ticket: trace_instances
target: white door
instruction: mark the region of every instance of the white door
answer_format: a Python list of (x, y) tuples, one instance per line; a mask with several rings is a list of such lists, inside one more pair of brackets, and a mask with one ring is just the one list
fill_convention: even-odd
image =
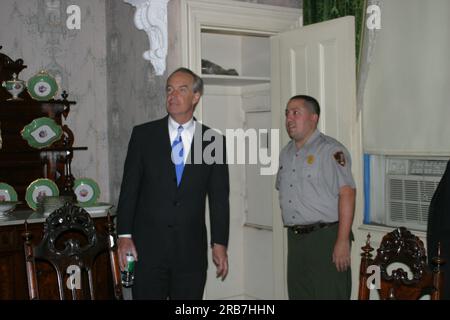
[[(362, 156), (360, 142), (360, 123), (356, 108), (356, 95), (354, 21), (354, 17), (346, 17), (308, 26), (282, 33), (272, 38), (272, 128), (280, 128), (280, 149), (289, 141), (284, 124), (284, 109), (289, 98), (298, 94), (307, 94), (316, 97), (321, 106), (321, 115), (319, 125), (321, 131), (339, 140), (349, 149), (352, 157), (352, 169), (358, 190), (357, 207), (354, 226), (359, 225), (362, 220)], [(276, 299), (287, 299), (286, 272), (286, 258), (287, 254), (286, 235), (282, 223), (277, 191), (273, 188), (273, 213), (275, 295)], [(353, 275), (356, 275), (358, 258), (356, 246), (359, 250), (359, 244), (355, 242), (352, 260)], [(353, 287), (358, 286), (354, 279)], [(272, 186), (276, 181), (274, 176)]]

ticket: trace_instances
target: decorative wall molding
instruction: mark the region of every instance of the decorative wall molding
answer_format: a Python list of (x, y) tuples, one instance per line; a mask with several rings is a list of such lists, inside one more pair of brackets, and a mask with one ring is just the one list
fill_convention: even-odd
[(136, 27), (140, 30), (144, 30), (147, 34), (150, 44), (150, 49), (144, 52), (143, 55), (144, 59), (151, 61), (157, 75), (162, 75), (166, 68), (166, 59), (168, 47), (167, 14), (167, 5), (170, 0), (124, 0), (124, 2), (133, 5), (136, 9), (134, 20)]

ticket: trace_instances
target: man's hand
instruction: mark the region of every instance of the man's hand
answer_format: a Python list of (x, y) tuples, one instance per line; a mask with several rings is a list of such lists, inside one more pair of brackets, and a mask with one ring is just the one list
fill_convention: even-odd
[(338, 240), (335, 245), (333, 253), (333, 263), (335, 263), (337, 270), (340, 272), (346, 271), (350, 265), (351, 260), (350, 257), (350, 241), (348, 240), (344, 240), (340, 241)]
[(119, 264), (120, 268), (122, 271), (126, 268), (127, 264), (126, 255), (129, 251), (132, 253), (135, 259), (135, 261), (138, 261), (138, 257), (136, 249), (133, 241), (132, 238), (124, 237), (119, 237), (118, 240), (118, 250)]
[(213, 261), (216, 266), (217, 270), (216, 273), (216, 277), (221, 277), (223, 282), (226, 277), (228, 273), (228, 263), (227, 250), (226, 246), (225, 246), (218, 244), (214, 244), (212, 248), (212, 255)]

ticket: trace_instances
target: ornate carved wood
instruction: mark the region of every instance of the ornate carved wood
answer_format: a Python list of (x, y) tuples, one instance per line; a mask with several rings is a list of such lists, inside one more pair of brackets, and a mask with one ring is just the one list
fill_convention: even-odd
[[(30, 299), (39, 299), (38, 279), (36, 271), (37, 261), (46, 261), (51, 265), (56, 273), (60, 300), (69, 299), (77, 300), (82, 299), (96, 299), (95, 279), (92, 271), (98, 257), (104, 252), (110, 260), (115, 299), (122, 299), (122, 293), (114, 229), (114, 225), (108, 216), (107, 234), (98, 234), (93, 221), (90, 216), (85, 210), (70, 203), (66, 203), (63, 207), (53, 212), (46, 220), (44, 224), (44, 233), (42, 241), (36, 246), (32, 246), (30, 233), (26, 231), (24, 235), (25, 240), (24, 244)], [(70, 286), (71, 281), (75, 286)], [(69, 277), (72, 271), (73, 277)]]
[[(377, 266), (380, 274), (380, 284), (381, 288), (379, 288), (380, 299), (418, 299), (427, 294), (431, 294), (431, 299), (436, 300), (440, 298), (442, 285), (443, 275), (439, 267), (445, 262), (439, 257), (435, 258), (435, 266), (432, 271), (427, 264), (426, 254), (423, 242), (404, 227), (400, 227), (389, 233), (384, 236), (378, 249), (376, 257), (373, 260), (370, 252), (374, 250), (370, 245), (370, 235), (368, 235), (366, 246), (362, 247), (360, 274), (359, 295), (359, 299), (368, 299), (370, 294), (367, 282), (369, 277), (373, 272), (368, 268), (371, 266)], [(389, 272), (388, 268), (395, 263), (405, 264), (407, 268), (399, 267)], [(412, 275), (412, 277), (408, 277), (408, 268)]]
[(366, 290), (367, 286), (368, 274), (368, 268), (373, 262), (372, 256), (371, 252), (374, 250), (370, 245), (370, 234), (368, 234), (367, 237), (366, 244), (365, 246), (361, 248), (363, 250), (360, 267), (360, 274), (359, 291), (360, 295), (359, 299), (364, 300), (368, 300), (369, 298), (369, 290)]

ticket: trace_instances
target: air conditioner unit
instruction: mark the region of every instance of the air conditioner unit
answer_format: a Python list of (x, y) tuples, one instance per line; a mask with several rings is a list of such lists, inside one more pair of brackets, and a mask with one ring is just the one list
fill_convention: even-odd
[(385, 188), (386, 196), (386, 223), (390, 226), (403, 226), (415, 230), (426, 231), (427, 226), (429, 206), (436, 189), (445, 170), (446, 161), (441, 160), (403, 159), (389, 158), (387, 163), (386, 182)]
[(388, 213), (387, 220), (387, 224), (391, 226), (404, 226), (411, 229), (425, 231), (427, 227), (429, 205), (440, 180), (440, 177), (399, 175), (388, 175), (386, 188), (387, 196), (387, 205), (386, 212)]

